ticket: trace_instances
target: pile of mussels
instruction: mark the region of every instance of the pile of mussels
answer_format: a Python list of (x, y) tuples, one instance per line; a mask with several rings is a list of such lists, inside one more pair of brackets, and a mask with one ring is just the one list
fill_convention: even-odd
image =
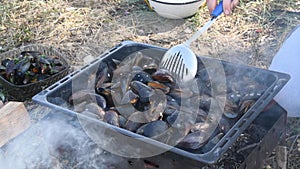
[(22, 51), (19, 56), (12, 58), (7, 58), (3, 60), (2, 61), (0, 67), (0, 75), (8, 81), (14, 84), (19, 85), (23, 85), (36, 82), (41, 81), (65, 69), (67, 67), (62, 62), (57, 56), (47, 56), (37, 51)]
[[(226, 81), (225, 85), (221, 83), (217, 83), (213, 86), (208, 76), (208, 71), (216, 71), (212, 69), (200, 67), (195, 80), (185, 85), (180, 85), (167, 70), (160, 69), (157, 60), (140, 53), (133, 57), (129, 57), (124, 61), (120, 61), (112, 59), (103, 60), (99, 65), (95, 80), (94, 91), (90, 90), (81, 90), (74, 93), (69, 97), (69, 103), (74, 106), (74, 110), (88, 116), (145, 136), (149, 137), (167, 144), (176, 146), (190, 151), (208, 152), (223, 136), (234, 124), (255, 102), (260, 96), (265, 89), (251, 78), (243, 77), (245, 79), (239, 80), (235, 78), (242, 78), (234, 75), (234, 71), (225, 68)], [(217, 91), (212, 94), (213, 87)], [(220, 102), (224, 102), (222, 107)], [(224, 85), (226, 89), (224, 93)]]

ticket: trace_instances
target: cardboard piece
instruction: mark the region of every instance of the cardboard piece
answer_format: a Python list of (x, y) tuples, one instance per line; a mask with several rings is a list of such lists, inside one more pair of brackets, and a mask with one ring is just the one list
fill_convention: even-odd
[(0, 147), (1, 147), (15, 137), (20, 134), (28, 128), (31, 124), (29, 115), (27, 110), (22, 102), (9, 102), (0, 108)]

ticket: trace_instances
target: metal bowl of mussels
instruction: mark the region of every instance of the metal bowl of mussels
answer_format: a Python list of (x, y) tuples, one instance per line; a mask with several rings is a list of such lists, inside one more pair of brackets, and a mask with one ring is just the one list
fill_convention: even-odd
[(289, 79), (288, 75), (248, 66), (235, 64), (207, 57), (197, 57), (198, 69), (195, 79), (187, 84), (177, 83), (167, 71), (159, 68), (160, 61), (167, 49), (145, 44), (125, 41), (82, 68), (70, 74), (60, 81), (33, 97), (33, 100), (78, 118), (82, 127), (90, 138), (106, 150), (115, 154), (131, 158), (138, 158), (151, 157), (166, 152), (170, 152), (203, 163), (212, 164), (219, 160), (222, 156), (272, 99)]
[(65, 76), (68, 72), (69, 66), (66, 60), (62, 54), (52, 47), (41, 45), (33, 44), (31, 45), (23, 46), (19, 48), (0, 54), (0, 59), (1, 63), (0, 68), (0, 82), (5, 92), (7, 92), (9, 97), (13, 100), (23, 101), (30, 98), (34, 95), (46, 88), (60, 79)]

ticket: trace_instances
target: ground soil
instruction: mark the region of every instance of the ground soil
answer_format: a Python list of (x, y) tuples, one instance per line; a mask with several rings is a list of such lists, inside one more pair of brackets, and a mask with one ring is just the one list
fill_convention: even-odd
[[(43, 1), (11, 1), (0, 1), (0, 53), (26, 44), (39, 43), (50, 45), (59, 49), (66, 56), (73, 71), (86, 64), (121, 42), (127, 40), (155, 45), (167, 48), (183, 42), (187, 39), (209, 19), (209, 15), (205, 5), (193, 16), (178, 20), (172, 20), (160, 17), (141, 0), (114, 0), (110, 1), (102, 0), (79, 0), (65, 1), (61, 0)], [(296, 0), (291, 0), (283, 2), (279, 0), (259, 0), (255, 1), (243, 0), (231, 16), (221, 16), (210, 29), (191, 45), (192, 49), (198, 55), (207, 56), (232, 62), (267, 69), (273, 58), (290, 31), (300, 23), (300, 3)], [(288, 168), (299, 168), (299, 152), (297, 148), (297, 141), (299, 137), (299, 119), (289, 118), (287, 136), (288, 150), (290, 158)], [(267, 161), (266, 168), (277, 168), (275, 155), (273, 155)], [(37, 113), (40, 107), (29, 101), (27, 108)], [(35, 119), (41, 116), (33, 113), (31, 118)]]

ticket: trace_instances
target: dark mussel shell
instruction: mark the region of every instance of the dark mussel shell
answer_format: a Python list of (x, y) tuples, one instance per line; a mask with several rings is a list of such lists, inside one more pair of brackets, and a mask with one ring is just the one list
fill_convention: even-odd
[(153, 62), (154, 63), (150, 63), (143, 66), (143, 71), (148, 72), (146, 73), (153, 74), (155, 71), (156, 73), (156, 71), (158, 68), (158, 64), (157, 64)]
[(3, 65), (5, 66), (6, 70), (6, 78), (9, 79), (13, 76), (14, 76), (15, 72), (16, 65), (15, 64), (13, 60), (7, 59), (3, 61), (2, 64)]
[(96, 73), (96, 86), (94, 87), (99, 88), (102, 86), (103, 82), (104, 83), (108, 81), (110, 75), (109, 75), (108, 71), (108, 67), (106, 63), (102, 62), (100, 62), (98, 69)]
[(138, 99), (138, 95), (133, 92), (132, 90), (128, 90), (123, 97), (121, 101), (122, 106), (124, 104), (133, 104), (137, 103)]
[(231, 120), (230, 122), (227, 118), (221, 118), (219, 122), (219, 130), (224, 133), (227, 133), (230, 129), (232, 126), (230, 125), (231, 123), (230, 124)]
[(232, 119), (237, 118), (239, 114), (237, 113), (239, 112), (235, 112), (231, 110), (225, 110), (224, 112), (224, 116), (230, 119)]
[(119, 128), (119, 117), (118, 113), (114, 110), (108, 110), (107, 112), (106, 110), (104, 117), (104, 121), (115, 126), (118, 126)]
[(141, 52), (137, 52), (135, 56), (133, 57), (134, 61), (133, 66), (138, 66), (143, 67), (145, 65), (152, 64), (150, 63), (155, 63), (155, 60), (151, 57), (146, 55)]
[(148, 121), (145, 116), (143, 112), (135, 111), (137, 112), (132, 113), (127, 120), (125, 124), (125, 128), (130, 131), (134, 132), (144, 124), (148, 122)]
[(99, 119), (103, 120), (104, 119), (105, 111), (96, 103), (90, 103), (86, 105), (85, 108), (86, 111), (93, 113), (97, 115)]
[(159, 135), (165, 132), (168, 128), (169, 127), (167, 123), (163, 121), (159, 120), (155, 121), (154, 121), (146, 124), (140, 127), (136, 132), (139, 134), (143, 135), (147, 137), (154, 137)]
[(119, 116), (119, 127), (124, 128), (125, 128), (125, 127), (127, 120), (124, 116), (120, 115)]
[(146, 84), (154, 89), (159, 89), (163, 91), (163, 92), (167, 94), (168, 93), (170, 92), (170, 87), (167, 86), (163, 84), (156, 81), (153, 81), (149, 82)]
[(18, 71), (19, 72), (22, 74), (23, 74), (27, 71), (28, 71), (31, 65), (32, 64), (28, 61), (23, 60), (17, 64), (16, 67), (16, 68)]
[(49, 65), (51, 64), (50, 61), (47, 60), (47, 58), (39, 57), (37, 59), (38, 62)]
[(23, 51), (19, 54), (21, 54), (21, 57), (27, 57), (31, 59), (37, 58), (42, 54), (40, 52), (36, 51)]
[(73, 104), (78, 104), (85, 101), (88, 102), (96, 102), (101, 108), (105, 109), (107, 106), (106, 101), (104, 97), (98, 94), (91, 92), (93, 91), (85, 90), (81, 90), (72, 94), (69, 98), (69, 103), (75, 105)]
[(196, 122), (201, 122), (206, 121), (208, 114), (207, 112), (200, 108), (199, 107), (197, 114), (196, 121), (194, 122), (198, 123)]
[(241, 101), (239, 104), (240, 108), (239, 106), (239, 112), (240, 114), (244, 114), (246, 112), (254, 105), (256, 101), (254, 100), (243, 100), (245, 101)]
[(228, 119), (233, 119), (237, 117), (238, 117), (238, 106), (234, 103), (236, 102), (234, 102), (229, 99), (227, 99), (225, 104), (224, 113), (225, 117), (230, 118)]
[(99, 120), (104, 120), (100, 118), (99, 117), (97, 114), (87, 111), (89, 110), (83, 110), (85, 111), (81, 112), (81, 114), (85, 115), (85, 116)]
[(168, 71), (164, 69), (160, 69), (158, 70), (152, 74), (152, 77), (153, 79), (162, 83), (175, 83), (175, 79), (174, 78), (169, 71)]
[(144, 70), (139, 66), (133, 66), (132, 69), (133, 72), (140, 72)]
[(178, 111), (178, 109), (172, 106), (169, 105), (168, 104), (164, 110), (163, 115), (165, 117), (167, 117), (171, 115), (177, 111)]
[(171, 125), (174, 124), (174, 123), (176, 120), (178, 116), (179, 112), (179, 111), (175, 109), (173, 113), (172, 111), (172, 114), (168, 115), (166, 119), (166, 121), (169, 122), (167, 123)]
[[(32, 83), (44, 80), (57, 73), (64, 70), (66, 67), (58, 58), (54, 59), (41, 53), (37, 51), (22, 51), (21, 54), (13, 59), (7, 59), (3, 60), (1, 64), (5, 67), (4, 71), (6, 72), (5, 78), (12, 83), (13, 83), (17, 85), (21, 85), (25, 84)], [(59, 65), (55, 63), (60, 62)]]
[(138, 129), (139, 128), (144, 124), (142, 123), (140, 123), (129, 120), (127, 120), (124, 127), (126, 129), (133, 132), (136, 132)]
[(187, 135), (179, 142), (178, 146), (184, 149), (190, 149), (195, 150), (201, 148), (207, 141), (207, 134), (205, 132), (201, 131), (196, 131), (198, 132), (194, 132)]
[(202, 147), (202, 151), (204, 152), (208, 152), (208, 151), (212, 150), (212, 148), (216, 146), (216, 145), (221, 139), (224, 135), (224, 133), (219, 133), (210, 138), (208, 142)]
[(137, 72), (134, 76), (133, 75), (132, 81), (138, 81), (143, 83), (146, 84), (153, 81), (153, 80), (150, 74), (147, 73), (142, 71)]
[(178, 109), (180, 108), (180, 100), (176, 100), (176, 99), (169, 95), (166, 95), (167, 103), (167, 105), (175, 108)]
[(133, 92), (135, 92), (139, 97), (141, 102), (148, 102), (150, 97), (155, 93), (153, 89), (150, 87), (141, 82), (137, 81), (132, 81), (130, 84), (130, 86)]
[(114, 102), (112, 98), (111, 88), (110, 88), (112, 84), (110, 83), (103, 83), (101, 86), (95, 89), (96, 93), (104, 97), (107, 103), (107, 107), (112, 107), (116, 106), (114, 104)]
[(201, 95), (200, 98), (200, 108), (206, 111), (208, 111), (210, 109), (211, 103), (213, 98), (211, 96), (207, 95), (203, 94), (205, 95)]

